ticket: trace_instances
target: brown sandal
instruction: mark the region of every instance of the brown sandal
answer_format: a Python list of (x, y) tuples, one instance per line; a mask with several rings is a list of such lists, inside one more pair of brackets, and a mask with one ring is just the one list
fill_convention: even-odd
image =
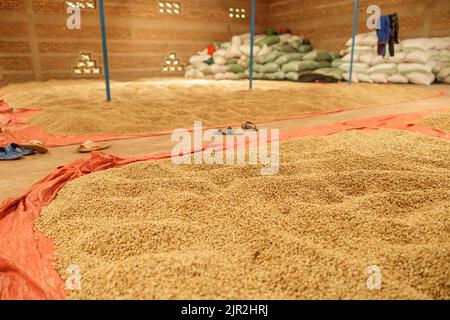
[(240, 126), (243, 128), (241, 129), (248, 130), (258, 131), (258, 129), (256, 125), (253, 123), (248, 121), (246, 122)]
[(81, 153), (88, 153), (93, 151), (102, 150), (107, 148), (111, 145), (109, 145), (105, 143), (97, 143), (90, 140), (86, 141), (78, 147), (77, 151)]
[(42, 142), (38, 140), (31, 140), (27, 142), (22, 144), (21, 145), (26, 148), (43, 154), (48, 152), (48, 150)]

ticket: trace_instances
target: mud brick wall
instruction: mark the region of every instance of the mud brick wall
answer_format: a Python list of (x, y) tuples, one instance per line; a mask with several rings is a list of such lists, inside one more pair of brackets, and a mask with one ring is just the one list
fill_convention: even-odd
[[(304, 35), (309, 38), (316, 47), (328, 50), (339, 50), (343, 48), (343, 44), (351, 37), (353, 22), (353, 12), (354, 0), (268, 0), (267, 9), (267, 25), (277, 27), (289, 27), (294, 33)], [(366, 10), (369, 5), (377, 5), (381, 8), (383, 16), (395, 12), (399, 14), (400, 24), (400, 37), (404, 39), (416, 37), (450, 36), (450, 0), (360, 0), (358, 14), (358, 32), (367, 32), (366, 21), (368, 17)]]
[[(116, 79), (131, 79), (154, 76), (179, 76), (184, 73), (162, 73), (162, 67), (170, 51), (176, 53), (182, 64), (186, 65), (188, 58), (214, 41), (224, 41), (229, 39), (230, 35), (249, 32), (251, 0), (172, 0), (181, 4), (181, 15), (160, 14), (158, 0), (105, 0), (105, 9), (111, 78)], [(65, 0), (0, 0), (0, 84), (19, 81), (42, 80), (73, 77), (72, 68), (79, 58), (81, 52), (91, 53), (100, 67), (103, 63), (98, 9), (81, 9), (81, 30), (70, 30), (66, 28), (67, 17)], [(265, 1), (257, 0), (257, 30), (261, 32), (265, 29)], [(230, 7), (243, 8), (247, 9), (247, 19), (233, 19), (228, 16)]]
[[(111, 75), (113, 79), (134, 79), (142, 77), (179, 76), (183, 73), (163, 73), (162, 68), (166, 57), (171, 51), (175, 51), (185, 66), (189, 57), (213, 41), (227, 40), (232, 35), (249, 31), (250, 0), (172, 0), (181, 4), (182, 14), (178, 16), (159, 13), (158, 0), (105, 0), (107, 30)], [(99, 66), (103, 65), (98, 10), (82, 9), (82, 30), (69, 30), (65, 27), (67, 18), (65, 0), (0, 0), (0, 85), (9, 82), (52, 79), (57, 78), (73, 78), (72, 67), (80, 57), (81, 52), (91, 53)], [(353, 19), (353, 0), (257, 0), (257, 31), (261, 32), (269, 27), (288, 27), (296, 34), (306, 35), (316, 47), (331, 50), (340, 50), (351, 35)], [(401, 38), (440, 36), (450, 36), (450, 0), (360, 0), (358, 32), (366, 32), (366, 8), (371, 4), (380, 5), (383, 15), (396, 12), (400, 15)], [(246, 8), (248, 17), (244, 20), (231, 19), (228, 15), (229, 7)]]

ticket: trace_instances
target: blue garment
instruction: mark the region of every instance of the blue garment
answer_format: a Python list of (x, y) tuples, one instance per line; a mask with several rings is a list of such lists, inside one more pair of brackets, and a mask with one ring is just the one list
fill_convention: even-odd
[(386, 47), (389, 42), (390, 37), (391, 33), (390, 28), (390, 17), (388, 16), (381, 16), (380, 19), (380, 29), (377, 29), (378, 42), (378, 46), (377, 51), (379, 55), (385, 56), (386, 52)]

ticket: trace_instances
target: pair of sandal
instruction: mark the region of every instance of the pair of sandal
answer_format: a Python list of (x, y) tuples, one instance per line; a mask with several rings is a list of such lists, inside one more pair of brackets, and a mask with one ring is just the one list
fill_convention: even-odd
[(24, 156), (34, 155), (36, 152), (43, 153), (47, 152), (47, 150), (43, 144), (39, 141), (30, 141), (30, 142), (20, 145), (16, 143), (12, 143), (5, 147), (0, 147), (0, 160), (16, 160), (20, 159)]
[[(233, 128), (229, 127), (227, 128), (219, 129), (217, 130), (217, 134), (226, 135), (238, 135), (243, 133), (236, 133)], [(241, 126), (242, 129), (247, 130), (258, 131), (258, 129), (256, 125), (253, 123), (248, 121), (244, 123)]]

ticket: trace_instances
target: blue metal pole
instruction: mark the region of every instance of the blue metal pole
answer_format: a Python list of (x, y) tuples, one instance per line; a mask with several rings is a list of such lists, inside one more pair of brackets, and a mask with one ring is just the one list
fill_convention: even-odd
[(103, 0), (99, 0), (99, 1), (100, 22), (101, 26), (102, 42), (103, 50), (104, 72), (106, 88), (106, 95), (107, 101), (111, 101), (110, 81), (109, 72), (108, 53), (107, 49), (106, 32), (105, 22), (104, 9), (104, 5)]
[(251, 90), (253, 87), (253, 72), (254, 56), (253, 58), (254, 52), (254, 48), (255, 28), (255, 0), (251, 0), (251, 38), (250, 47), (251, 45), (250, 52), (250, 69), (249, 82), (249, 89)]
[(354, 20), (353, 24), (352, 43), (351, 59), (350, 64), (350, 71), (348, 84), (350, 85), (352, 84), (353, 68), (354, 57), (355, 41), (356, 34), (357, 30), (358, 10), (358, 0), (354, 0)]

